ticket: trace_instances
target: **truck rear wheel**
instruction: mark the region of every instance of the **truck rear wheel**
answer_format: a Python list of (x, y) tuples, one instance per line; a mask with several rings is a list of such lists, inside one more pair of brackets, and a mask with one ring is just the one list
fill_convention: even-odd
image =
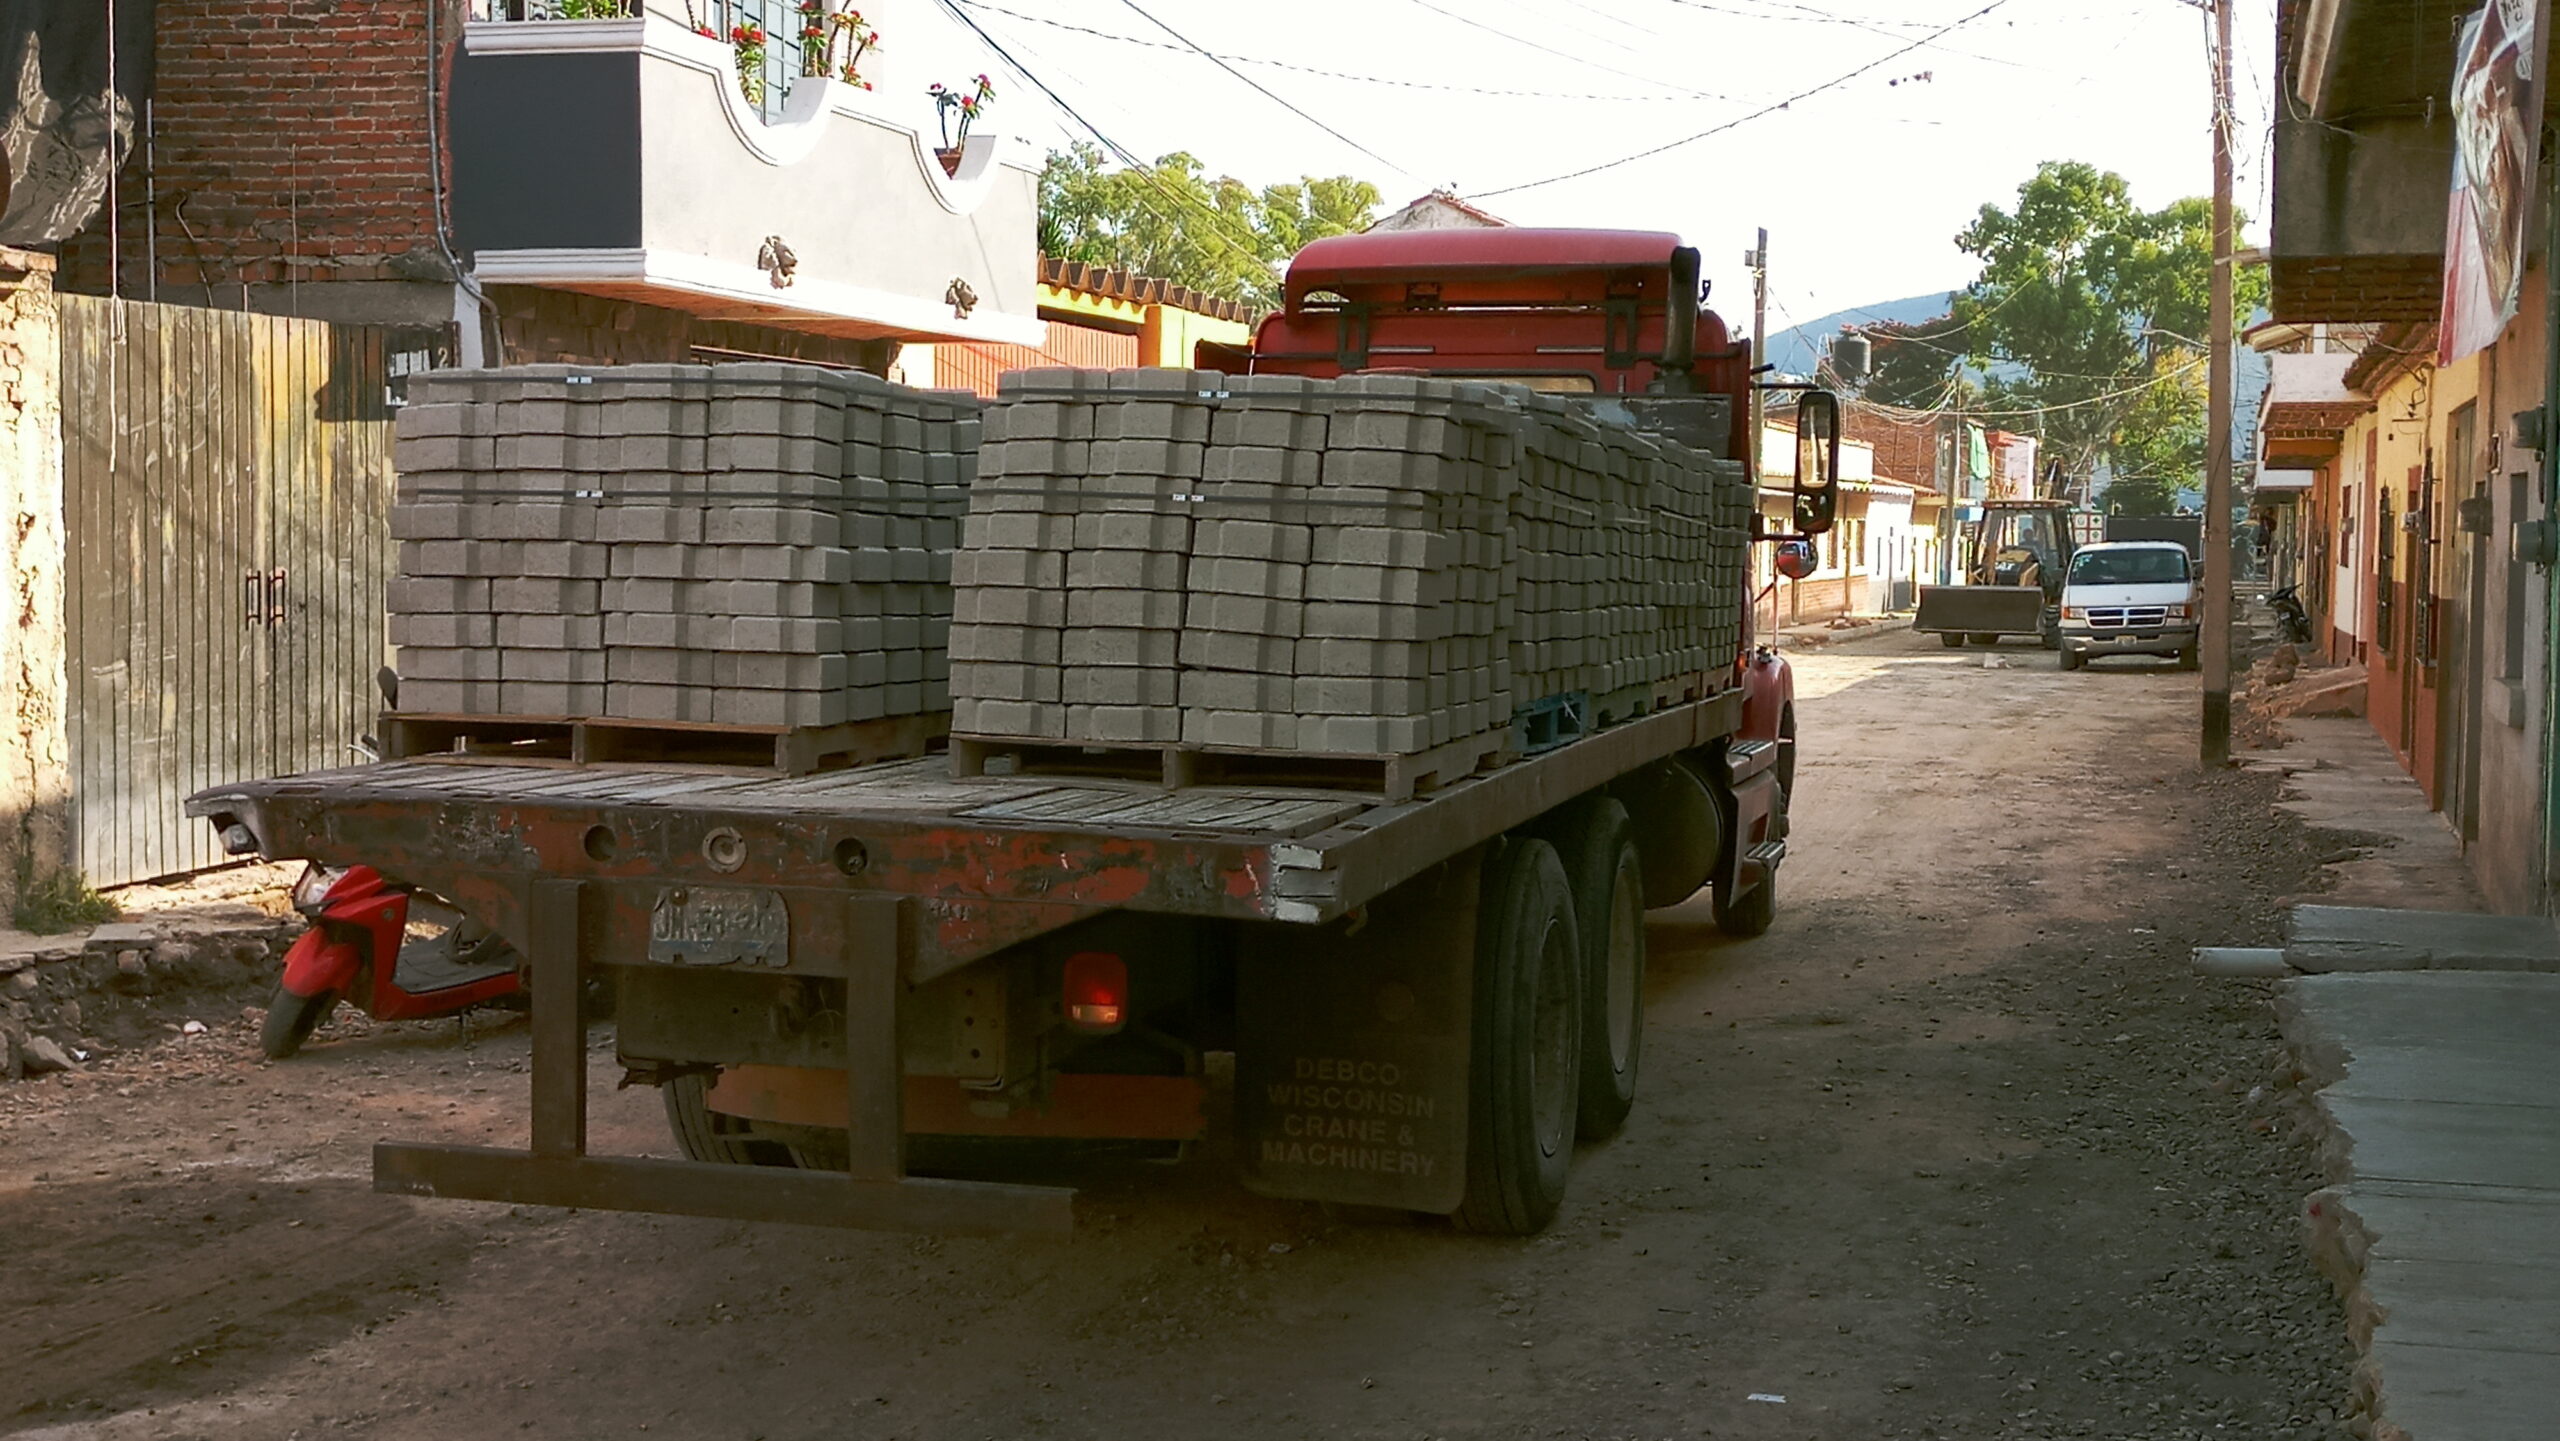
[(1453, 1220), (1463, 1230), (1496, 1235), (1534, 1235), (1552, 1220), (1566, 1188), (1576, 1116), (1583, 970), (1570, 886), (1554, 847), (1539, 838), (1515, 838), (1501, 845), (1488, 862), (1479, 904), (1478, 951), (1473, 1003), (1466, 1191)]
[(1556, 847), (1568, 878), (1584, 963), (1583, 1019), (1576, 1132), (1583, 1141), (1602, 1140), (1618, 1132), (1633, 1102), (1642, 1045), (1645, 954), (1643, 870), (1628, 811), (1619, 801), (1602, 795), (1564, 809), (1543, 832)]
[(753, 1138), (748, 1122), (711, 1111), (706, 1103), (711, 1079), (701, 1072), (685, 1072), (661, 1085), (661, 1095), (673, 1136), (687, 1160), (721, 1164), (790, 1167), (796, 1163), (789, 1149), (780, 1143)]

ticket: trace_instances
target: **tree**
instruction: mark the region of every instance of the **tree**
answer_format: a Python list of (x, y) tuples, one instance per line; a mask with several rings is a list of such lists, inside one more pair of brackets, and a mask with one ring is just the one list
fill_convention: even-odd
[(1968, 350), (1963, 330), (1949, 315), (1918, 323), (1883, 321), (1858, 327), (1871, 343), (1870, 374), (1855, 388), (1860, 399), (1908, 409), (1935, 410), (1948, 408), (1974, 391), (1972, 383), (1957, 371)]
[[(2211, 262), (2209, 202), (2183, 198), (2153, 212), (2136, 208), (2122, 177), (2079, 162), (2047, 162), (2019, 188), (2014, 211), (1987, 204), (1955, 242), (1984, 263), (1979, 278), (1955, 299), (1954, 318), (1965, 330), (1969, 362), (1994, 376), (1984, 387), (1986, 412), (2012, 429), (2040, 431), (2048, 451), (2076, 474), (2090, 474), (2101, 460), (2130, 479), (2165, 482), (2168, 490), (2198, 482), (2203, 460), (2201, 363)], [(2265, 296), (2264, 272), (2251, 269), (2236, 274), (2236, 313), (2247, 315)]]
[(1267, 309), (1279, 302), (1280, 270), (1290, 256), (1312, 240), (1362, 229), (1382, 197), (1373, 184), (1345, 176), (1269, 185), (1258, 191), (1233, 177), (1209, 178), (1197, 157), (1177, 151), (1144, 168), (1110, 167), (1098, 147), (1079, 142), (1068, 150), (1051, 152), (1040, 180), (1039, 240), (1049, 256), (1138, 272)]

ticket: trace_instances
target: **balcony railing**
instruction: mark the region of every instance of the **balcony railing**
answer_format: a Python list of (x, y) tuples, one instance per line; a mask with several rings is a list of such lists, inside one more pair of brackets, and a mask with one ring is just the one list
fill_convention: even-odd
[(727, 40), (742, 25), (754, 25), (764, 37), (760, 70), (740, 73), (744, 95), (769, 124), (783, 116), (793, 84), (804, 75), (803, 22), (798, 0), (582, 0), (471, 0), (471, 18), (478, 21), (531, 22), (633, 18), (648, 9)]

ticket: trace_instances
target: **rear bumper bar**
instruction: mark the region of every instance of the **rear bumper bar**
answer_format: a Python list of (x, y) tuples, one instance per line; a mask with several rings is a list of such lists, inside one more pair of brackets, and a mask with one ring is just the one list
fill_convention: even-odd
[(938, 1234), (995, 1235), (1067, 1235), (1073, 1230), (1072, 1192), (1068, 1189), (910, 1177), (867, 1183), (844, 1173), (748, 1167), (635, 1157), (548, 1156), (478, 1147), (380, 1143), (374, 1152), (374, 1190), (384, 1193), (517, 1204), (674, 1214), (759, 1222), (782, 1222)]

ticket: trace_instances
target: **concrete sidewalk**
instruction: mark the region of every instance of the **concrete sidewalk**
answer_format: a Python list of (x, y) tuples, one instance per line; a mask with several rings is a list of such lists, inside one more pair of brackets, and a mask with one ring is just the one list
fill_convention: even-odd
[(2560, 1434), (2560, 1033), (2560, 932), (2547, 919), (2484, 916), (2449, 829), (2363, 721), (2290, 722), (2296, 743), (2247, 762), (2286, 772), (2286, 806), (2314, 825), (2372, 837), (2375, 845), (2342, 856), (2328, 903), (2294, 908), (2283, 960), (2301, 976), (2279, 984), (2279, 1023), (2310, 1098), (2329, 1184), (2306, 1201), (2312, 1256), (2344, 1296), (2351, 1338), (2358, 1349), (2357, 1396), (2375, 1441), (2533, 1441)]
[(1909, 612), (1883, 615), (1846, 617), (1853, 624), (1835, 627), (1829, 621), (1804, 623), (1780, 628), (1779, 648), (1783, 650), (1811, 649), (1865, 640), (1909, 630), (1913, 619)]

